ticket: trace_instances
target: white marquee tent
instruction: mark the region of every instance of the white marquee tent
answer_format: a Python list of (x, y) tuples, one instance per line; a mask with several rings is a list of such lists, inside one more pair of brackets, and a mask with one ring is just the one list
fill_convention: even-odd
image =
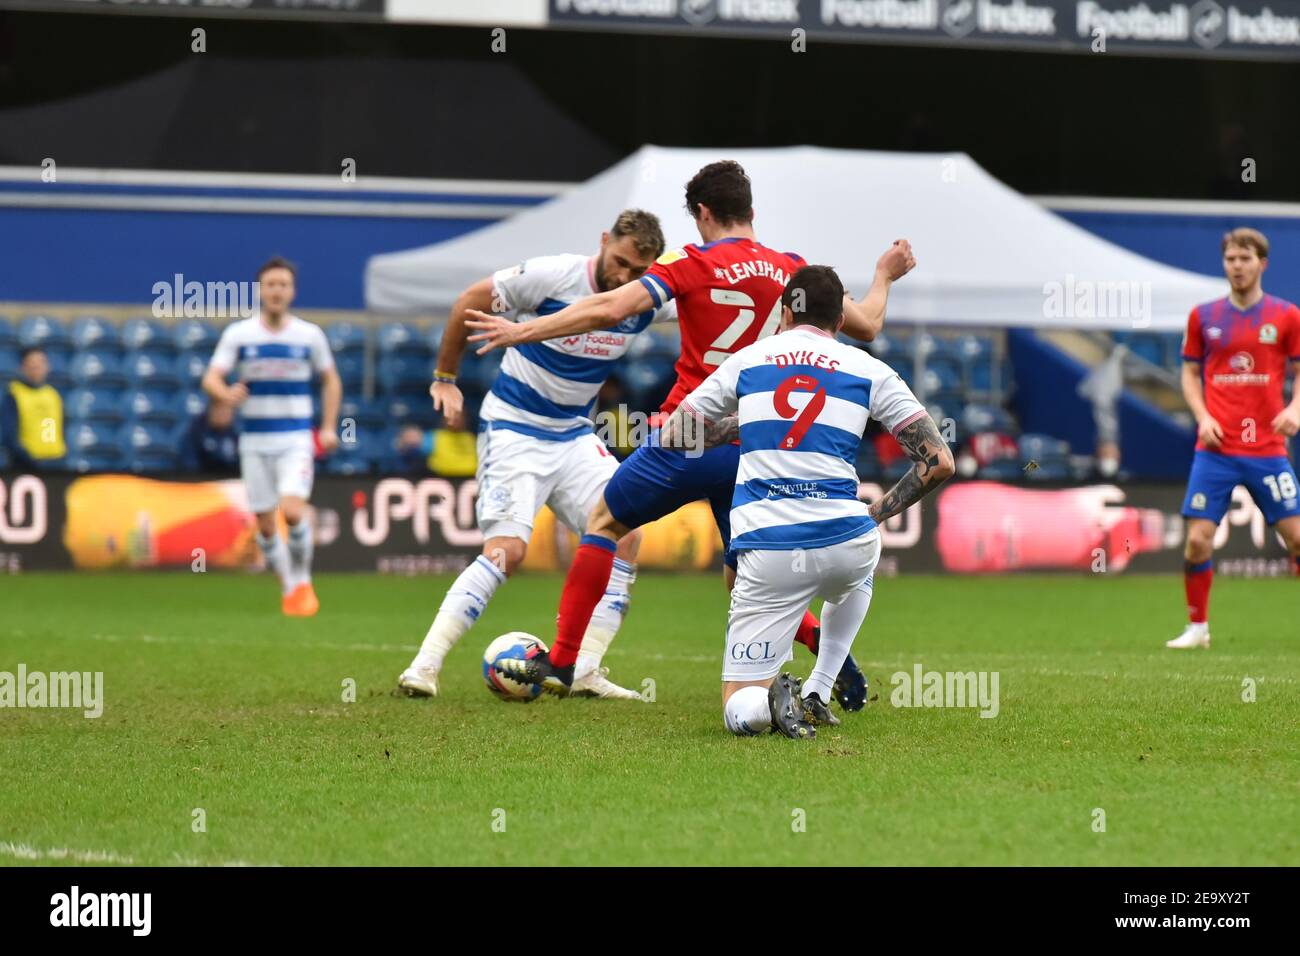
[(965, 154), (925, 154), (834, 150), (810, 147), (762, 149), (682, 149), (647, 146), (606, 171), (557, 198), (459, 238), (425, 247), (373, 257), (366, 266), (367, 306), (392, 313), (447, 309), (462, 289), (499, 268), (541, 254), (594, 251), (601, 233), (624, 207), (640, 207), (659, 215), (670, 247), (700, 240), (683, 206), (683, 185), (700, 166), (723, 157), (741, 161), (752, 179), (755, 199), (755, 230), (760, 242), (836, 267), (849, 290), (860, 296), (871, 283), (876, 257), (897, 237), (911, 240), (919, 266), (891, 291), (889, 321), (1107, 329), (1182, 329), (1191, 306), (1224, 295), (1225, 280), (1170, 267), (1121, 248), (1067, 222), (993, 178)]

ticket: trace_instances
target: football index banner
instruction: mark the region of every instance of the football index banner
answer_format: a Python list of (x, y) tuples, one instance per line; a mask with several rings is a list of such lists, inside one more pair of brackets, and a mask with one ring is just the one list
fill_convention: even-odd
[(791, 38), (797, 28), (816, 39), (974, 47), (1016, 47), (1049, 51), (1133, 53), (1230, 58), (1300, 58), (1300, 2), (1293, 0), (1188, 0), (1182, 3), (1165, 0), (550, 0), (550, 25), (607, 30), (642, 30), (655, 32)]

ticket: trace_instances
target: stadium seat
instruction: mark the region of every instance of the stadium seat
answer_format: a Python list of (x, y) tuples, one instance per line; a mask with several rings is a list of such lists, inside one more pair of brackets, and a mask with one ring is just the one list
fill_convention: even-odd
[(172, 427), (165, 424), (138, 420), (127, 425), (122, 434), (122, 439), (132, 455), (161, 450), (176, 450)]
[(219, 338), (219, 333), (215, 326), (198, 319), (191, 318), (178, 321), (172, 329), (172, 342), (177, 352), (195, 351), (205, 353), (205, 357), (210, 356)]
[(486, 356), (478, 356), (470, 352), (464, 357), (460, 371), (459, 378), (462, 383), (468, 383), (477, 386), (485, 391), (489, 390), (499, 374), (502, 361), (502, 352), (497, 350)]
[(959, 390), (962, 385), (962, 370), (959, 364), (955, 359), (950, 357), (946, 358), (936, 356), (928, 360), (923, 377), (924, 391), (928, 394), (942, 391)]
[(126, 321), (122, 328), (122, 340), (128, 350), (146, 352), (152, 355), (174, 355), (178, 349), (162, 323), (150, 318), (136, 317)]
[(977, 404), (968, 404), (962, 414), (961, 425), (966, 434), (973, 434), (981, 432), (996, 432), (1013, 435), (1018, 431), (1013, 418), (1006, 410), (996, 406)]
[(935, 392), (926, 399), (925, 403), (931, 416), (942, 431), (945, 419), (951, 419), (959, 432), (965, 406), (964, 395), (959, 391), (953, 390)]
[(340, 429), (344, 428), (344, 423), (350, 420), (358, 430), (375, 430), (383, 428), (386, 423), (386, 416), (381, 406), (377, 406), (372, 402), (366, 402), (346, 398), (340, 403), (339, 416)]
[(48, 350), (59, 349), (66, 352), (70, 345), (68, 332), (62, 323), (51, 317), (40, 315), (28, 315), (20, 321), (17, 332), (18, 343), (23, 347), (40, 346)]
[(957, 355), (964, 364), (969, 365), (980, 362), (988, 362), (992, 357), (995, 350), (993, 340), (986, 336), (975, 334), (965, 334), (958, 337), (954, 343), (954, 347)]
[(432, 349), (418, 328), (412, 324), (399, 322), (389, 322), (380, 326), (377, 336), (378, 351), (382, 356), (398, 353), (411, 353), (421, 355), (432, 355)]
[(0, 345), (0, 380), (8, 380), (16, 375), (20, 366), (20, 353), (16, 348)]
[[(389, 402), (387, 406), (388, 421), (393, 426), (413, 424), (423, 428), (432, 428), (438, 420), (438, 414), (433, 409), (431, 401), (427, 396), (398, 396)], [(466, 404), (468, 409), (470, 403), (466, 395)]]
[(325, 459), (325, 471), (330, 474), (341, 475), (352, 475), (367, 474), (373, 471), (376, 462), (383, 454), (382, 436), (383, 430), (358, 429), (353, 441), (340, 443), (337, 450)]
[(128, 381), (119, 355), (112, 351), (87, 350), (76, 352), (68, 369), (69, 377), (79, 386), (112, 386), (124, 389)]
[(65, 433), (72, 430), (71, 422), (75, 421), (110, 426), (120, 426), (126, 417), (126, 408), (123, 403), (123, 393), (117, 389), (98, 387), (82, 387), (73, 390), (64, 398), (64, 413), (69, 422), (65, 424)]
[(90, 315), (77, 318), (72, 325), (70, 340), (72, 347), (79, 351), (92, 350), (103, 352), (111, 352), (120, 356), (123, 350), (121, 336), (116, 325), (99, 316)]
[(208, 403), (208, 396), (200, 390), (191, 389), (185, 391), (176, 397), (174, 407), (178, 421), (184, 423), (192, 419), (206, 410)]
[(365, 357), (363, 353), (357, 352), (344, 352), (335, 356), (335, 362), (345, 394), (354, 394), (361, 391), (364, 385), (365, 363)]
[(336, 322), (325, 327), (326, 336), (332, 352), (337, 356), (352, 353), (364, 353), (366, 347), (367, 333), (365, 326), (350, 322)]
[(0, 349), (9, 348), (16, 348), (18, 343), (17, 335), (10, 320), (6, 317), (0, 315)]
[(107, 423), (98, 423), (82, 421), (70, 429), (65, 429), (65, 439), (70, 456), (112, 462), (102, 467), (120, 467), (123, 452), (118, 429)]
[(133, 473), (144, 474), (154, 474), (169, 473), (178, 470), (180, 460), (178, 452), (173, 448), (152, 448), (144, 450), (137, 450), (130, 456), (129, 467)]
[(74, 472), (83, 473), (105, 472), (121, 470), (123, 466), (123, 457), (120, 449), (107, 447), (95, 449), (86, 453), (70, 454), (67, 459), (68, 469)]
[(426, 394), (432, 379), (432, 366), (431, 359), (423, 355), (404, 352), (388, 354), (381, 358), (377, 370), (378, 385), (388, 394)]
[(130, 387), (145, 389), (177, 389), (182, 384), (172, 364), (155, 355), (144, 352), (136, 352), (127, 356), (126, 365), (126, 374)]
[(170, 426), (176, 423), (176, 398), (173, 392), (159, 389), (136, 389), (126, 396), (123, 407), (132, 423), (158, 423)]
[(1010, 459), (998, 459), (987, 464), (979, 469), (977, 477), (984, 480), (1001, 481), (1018, 481), (1025, 477), (1023, 467), (1019, 461)]
[(174, 369), (185, 388), (198, 386), (211, 358), (211, 351), (192, 350), (180, 353), (174, 365)]

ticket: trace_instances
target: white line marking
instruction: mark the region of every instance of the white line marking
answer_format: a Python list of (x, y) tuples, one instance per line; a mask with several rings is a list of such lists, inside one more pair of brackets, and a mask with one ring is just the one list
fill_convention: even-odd
[[(46, 848), (36, 848), (24, 843), (5, 841), (0, 843), (0, 856), (10, 856), (20, 860), (33, 861), (52, 860), (91, 864), (104, 864), (130, 866), (143, 865), (136, 858), (108, 851), (88, 850), (64, 847)], [(208, 862), (191, 857), (184, 857), (177, 853), (172, 855), (170, 860), (173, 865), (197, 867), (211, 866), (232, 867), (276, 866), (279, 864), (261, 864), (240, 860)]]

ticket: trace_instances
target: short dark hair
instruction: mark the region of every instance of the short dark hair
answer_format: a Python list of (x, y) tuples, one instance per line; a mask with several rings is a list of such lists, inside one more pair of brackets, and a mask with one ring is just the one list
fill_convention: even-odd
[(656, 259), (663, 253), (665, 242), (659, 219), (652, 213), (639, 209), (625, 209), (618, 217), (609, 231), (612, 238), (616, 239), (626, 236), (630, 236), (636, 249), (643, 256)]
[(256, 278), (259, 282), (266, 272), (275, 269), (284, 269), (290, 272), (296, 282), (297, 273), (294, 264), (284, 257), (276, 255), (267, 260), (257, 271)]
[(47, 354), (45, 348), (39, 345), (29, 345), (20, 349), (19, 358), (20, 364), (25, 361), (30, 355), (38, 353), (43, 355)]
[(842, 315), (843, 309), (844, 288), (841, 281), (832, 267), (821, 265), (805, 265), (792, 276), (782, 294), (782, 304), (790, 308), (799, 323), (813, 325), (833, 332)]
[(708, 207), (717, 221), (724, 226), (736, 223), (750, 223), (753, 219), (751, 182), (741, 165), (733, 160), (724, 160), (707, 165), (698, 171), (686, 185), (685, 207), (692, 217), (698, 219), (701, 205)]

